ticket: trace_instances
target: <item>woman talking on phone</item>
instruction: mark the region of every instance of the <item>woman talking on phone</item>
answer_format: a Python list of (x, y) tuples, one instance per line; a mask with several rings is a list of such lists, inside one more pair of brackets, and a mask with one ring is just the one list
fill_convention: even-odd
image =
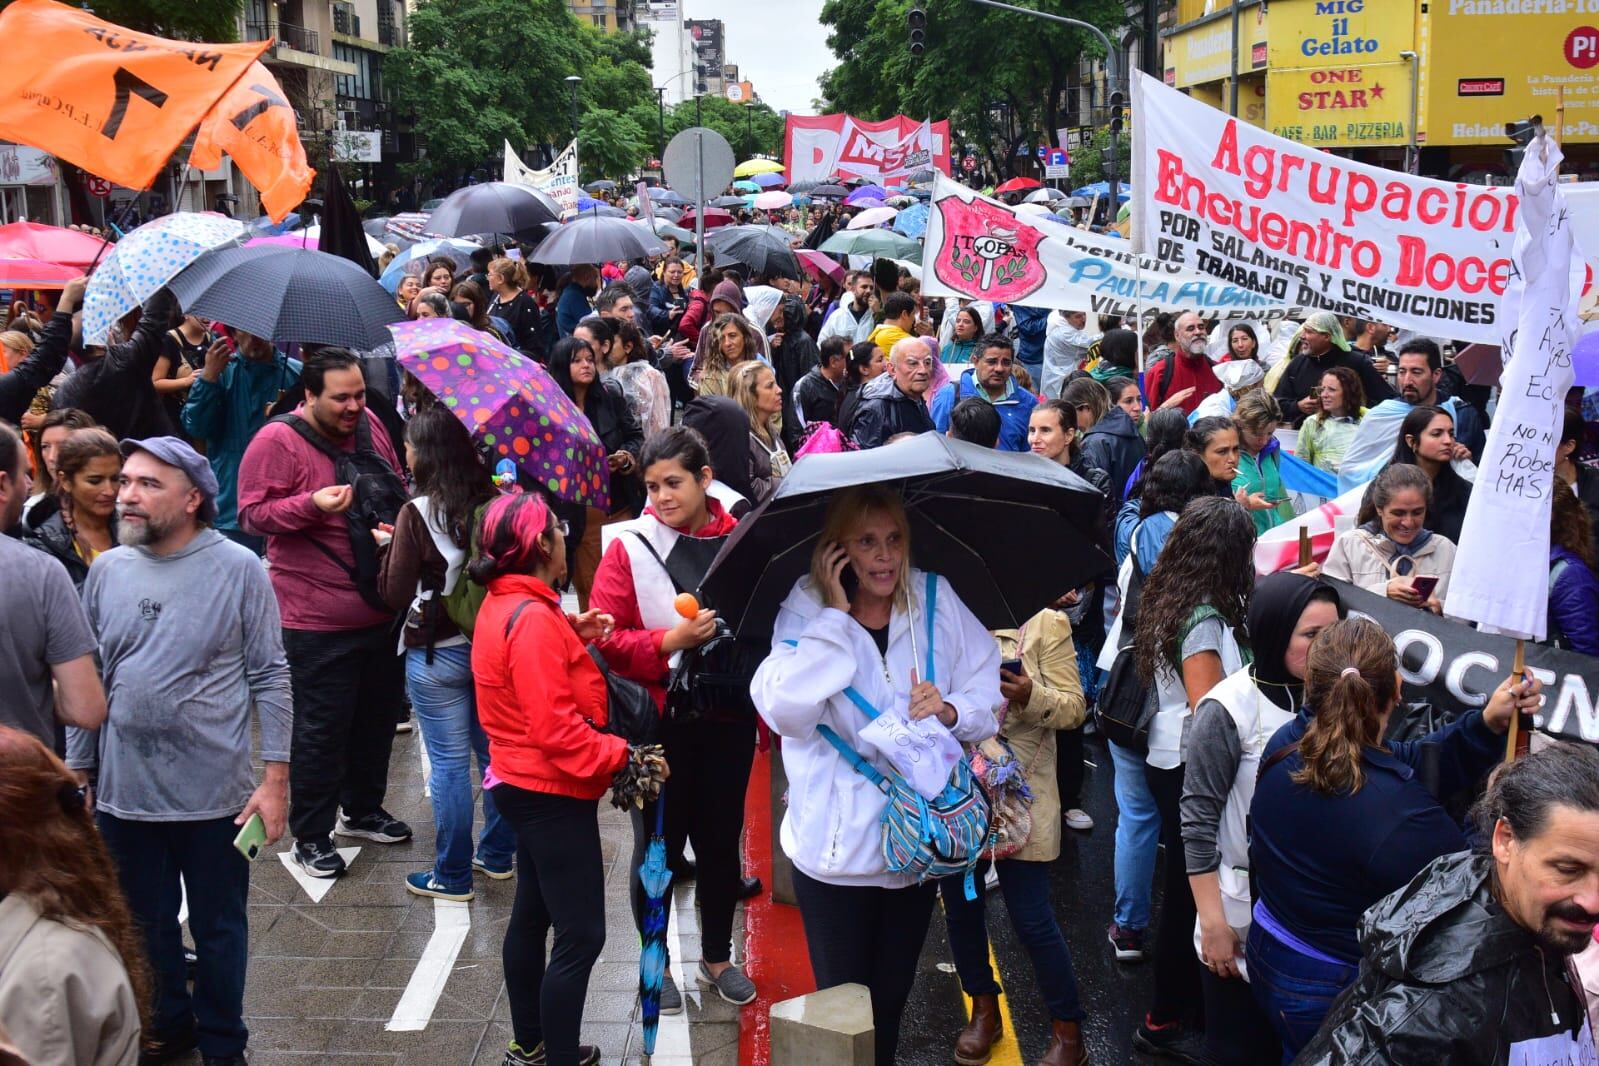
[(860, 982), (871, 991), (878, 1066), (894, 1063), (901, 1013), (909, 995), (934, 902), (937, 883), (890, 872), (885, 865), (881, 820), (887, 799), (832, 743), (835, 737), (881, 772), (892, 769), (860, 735), (869, 722), (852, 694), (886, 713), (894, 711), (915, 723), (933, 718), (959, 741), (976, 742), (997, 732), (993, 709), (1002, 702), (999, 648), (994, 639), (958, 598), (947, 580), (910, 568), (910, 530), (900, 497), (879, 487), (856, 487), (836, 494), (828, 509), (808, 575), (799, 580), (784, 601), (776, 620), (771, 653), (756, 673), (751, 689), (761, 718), (784, 739), (781, 750), (791, 789), (780, 835), (783, 849), (794, 864), (794, 882), (818, 987)]
[[(695, 431), (679, 425), (647, 441), (639, 461), (649, 502), (641, 518), (617, 525), (596, 572), (590, 605), (614, 618), (614, 630), (598, 644), (612, 669), (648, 688), (665, 715), (661, 737), (673, 777), (664, 795), (667, 854), (681, 855), (685, 838), (694, 846), (701, 921), (701, 958), (696, 981), (737, 1006), (754, 1001), (757, 988), (730, 959), (734, 908), (743, 891), (740, 850), (745, 793), (754, 753), (755, 723), (747, 704), (731, 698), (706, 713), (678, 716), (667, 712), (665, 682), (682, 653), (708, 643), (717, 633), (716, 612), (687, 604), (736, 522), (712, 492), (713, 473), (705, 440)], [(654, 803), (634, 813), (635, 850), (632, 866), (638, 869), (656, 819)], [(668, 963), (661, 994), (661, 1014), (680, 1013), (683, 1001)], [(644, 893), (635, 873), (631, 884), (635, 921), (643, 922)]]

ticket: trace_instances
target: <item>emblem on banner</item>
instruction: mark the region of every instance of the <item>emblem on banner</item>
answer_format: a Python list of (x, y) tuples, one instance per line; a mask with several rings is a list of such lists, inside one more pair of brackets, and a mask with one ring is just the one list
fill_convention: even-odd
[(979, 200), (966, 204), (953, 195), (938, 202), (946, 240), (935, 261), (935, 274), (941, 282), (970, 296), (1000, 302), (1016, 302), (1043, 286), (1047, 273), (1037, 255), (1041, 236), (1036, 229), (1020, 223), (1015, 213)]

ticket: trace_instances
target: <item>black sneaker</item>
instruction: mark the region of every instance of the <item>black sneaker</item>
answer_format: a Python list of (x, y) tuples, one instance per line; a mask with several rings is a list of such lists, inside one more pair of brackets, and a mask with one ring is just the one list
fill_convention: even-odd
[(295, 842), (292, 853), (293, 860), (310, 876), (321, 878), (333, 878), (341, 876), (346, 870), (346, 862), (334, 847), (329, 837), (319, 837)]
[[(531, 1051), (524, 1050), (513, 1041), (503, 1061), (503, 1066), (545, 1066), (547, 1060), (544, 1044), (540, 1043)], [(578, 1048), (579, 1066), (598, 1066), (601, 1059), (601, 1052), (596, 1046), (580, 1044)]]
[(1117, 961), (1130, 963), (1143, 961), (1145, 957), (1144, 944), (1144, 931), (1124, 929), (1113, 922), (1108, 929), (1108, 939), (1114, 951)]
[(1131, 1042), (1134, 1049), (1145, 1054), (1186, 1063), (1203, 1063), (1204, 1038), (1202, 1034), (1177, 1022), (1158, 1027), (1151, 1025), (1148, 1015), (1134, 1033)]
[(138, 1066), (156, 1066), (187, 1055), (197, 1047), (197, 1034), (192, 1026), (185, 1030), (164, 1034), (158, 1033), (147, 1036), (142, 1042)]
[(393, 817), (380, 807), (371, 813), (353, 819), (342, 813), (339, 817), (336, 830), (339, 835), (357, 837), (385, 844), (406, 842), (414, 835), (410, 826)]

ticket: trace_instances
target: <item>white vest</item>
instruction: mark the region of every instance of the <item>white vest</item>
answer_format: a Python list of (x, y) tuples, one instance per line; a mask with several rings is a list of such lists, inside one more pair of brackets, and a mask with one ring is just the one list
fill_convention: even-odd
[[(1217, 870), (1221, 899), (1226, 920), (1244, 943), (1251, 923), (1252, 900), (1249, 881), (1249, 848), (1248, 819), (1262, 753), (1275, 732), (1294, 717), (1262, 694), (1252, 678), (1252, 666), (1231, 673), (1204, 697), (1222, 704), (1232, 719), (1240, 739), (1241, 755), (1234, 781), (1222, 811), (1217, 840), (1220, 864)], [(1200, 948), (1199, 927), (1196, 919), (1195, 934), (1196, 953)], [(1248, 980), (1242, 956), (1238, 960), (1240, 973)]]

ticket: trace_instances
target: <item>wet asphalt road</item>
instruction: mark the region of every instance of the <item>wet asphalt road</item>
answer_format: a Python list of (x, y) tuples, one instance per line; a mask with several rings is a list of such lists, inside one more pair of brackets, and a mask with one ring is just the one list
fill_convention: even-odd
[[(1084, 753), (1088, 761), (1083, 792), (1085, 807), (1096, 823), (1089, 832), (1063, 831), (1062, 853), (1051, 871), (1052, 904), (1070, 948), (1087, 1019), (1083, 1027), (1094, 1063), (1159, 1062), (1132, 1052), (1130, 1040), (1153, 994), (1150, 964), (1117, 964), (1106, 937), (1114, 900), (1113, 856), (1116, 814), (1112, 767), (1103, 743), (1090, 737)], [(935, 910), (918, 979), (904, 1017), (898, 1061), (909, 1066), (953, 1063), (952, 1046), (965, 1017), (941, 911)], [(987, 897), (988, 929), (1024, 1063), (1034, 1063), (1043, 1053), (1049, 1037), (1049, 1019), (1035, 987), (1029, 958), (1011, 929), (1000, 892), (991, 889)], [(1158, 892), (1154, 922), (1161, 917)]]

